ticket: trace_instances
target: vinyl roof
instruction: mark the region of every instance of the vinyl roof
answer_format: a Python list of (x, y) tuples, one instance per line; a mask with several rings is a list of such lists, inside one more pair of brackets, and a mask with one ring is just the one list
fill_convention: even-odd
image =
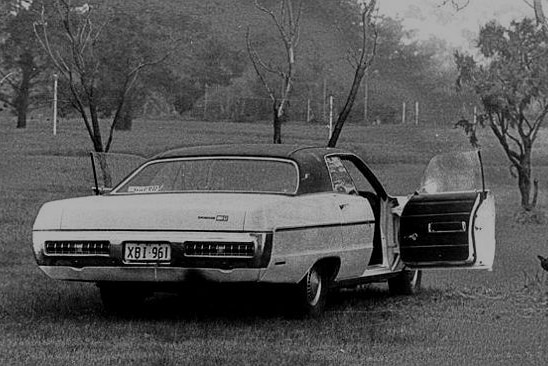
[[(299, 166), (300, 181), (297, 194), (320, 192), (329, 192), (333, 190), (330, 175), (327, 169), (325, 161), (325, 156), (331, 154), (346, 154), (351, 155), (359, 159), (356, 155), (344, 149), (324, 147), (316, 147), (304, 145), (286, 144), (226, 144), (224, 145), (214, 145), (206, 146), (186, 147), (169, 150), (155, 156), (150, 160), (156, 160), (178, 158), (211, 157), (253, 157), (289, 159), (295, 162)], [(372, 179), (371, 183), (376, 187), (377, 193), (386, 196), (384, 189), (365, 164), (362, 161), (363, 169), (368, 172), (364, 173)]]
[(344, 151), (336, 148), (316, 147), (303, 145), (285, 144), (228, 144), (224, 145), (215, 145), (205, 146), (185, 147), (173, 149), (156, 155), (153, 159), (184, 157), (215, 156), (245, 156), (266, 157), (298, 159), (299, 153), (304, 153), (319, 156), (324, 156), (325, 154)]

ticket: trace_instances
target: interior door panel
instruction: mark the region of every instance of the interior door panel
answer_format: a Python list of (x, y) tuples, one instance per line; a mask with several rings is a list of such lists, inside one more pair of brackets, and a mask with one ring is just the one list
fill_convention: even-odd
[(403, 210), (400, 225), (400, 254), (403, 261), (408, 265), (414, 267), (474, 266), (477, 260), (475, 235), (477, 230), (482, 230), (475, 225), (475, 218), (479, 207), (484, 200), (485, 192), (460, 192), (454, 193), (420, 194), (413, 196)]

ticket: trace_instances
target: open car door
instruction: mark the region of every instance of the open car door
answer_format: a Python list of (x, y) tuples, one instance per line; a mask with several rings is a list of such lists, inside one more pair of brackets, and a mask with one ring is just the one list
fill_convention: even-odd
[(439, 155), (433, 158), (426, 169), (420, 189), (407, 202), (402, 212), (399, 236), (401, 260), (410, 268), (442, 268), (455, 267), (485, 269), (492, 270), (495, 250), (495, 206), (493, 194), (485, 189), (481, 156), (479, 151)]

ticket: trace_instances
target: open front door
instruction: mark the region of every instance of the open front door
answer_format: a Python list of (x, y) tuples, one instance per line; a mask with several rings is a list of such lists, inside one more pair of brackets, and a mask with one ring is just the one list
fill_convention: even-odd
[(427, 168), (421, 189), (409, 200), (403, 210), (400, 222), (399, 242), (401, 258), (406, 265), (412, 268), (437, 268), (460, 267), (492, 270), (495, 250), (495, 205), (493, 195), (484, 188), (480, 157), (476, 151), (456, 154), (436, 156)]

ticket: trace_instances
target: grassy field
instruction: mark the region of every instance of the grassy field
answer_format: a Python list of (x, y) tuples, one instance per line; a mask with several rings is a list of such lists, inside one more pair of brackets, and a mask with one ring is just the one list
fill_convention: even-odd
[[(548, 365), (548, 275), (540, 269), (536, 254), (548, 255), (547, 226), (515, 225), (513, 218), (519, 198), (502, 151), (486, 132), (481, 134), (488, 186), (494, 190), (497, 200), (497, 251), (494, 272), (454, 271), (427, 272), (423, 277), (424, 291), (415, 297), (390, 297), (384, 284), (335, 292), (325, 317), (315, 320), (286, 319), (276, 308), (272, 295), (245, 288), (232, 295), (220, 292), (196, 299), (165, 295), (152, 299), (141, 314), (131, 317), (116, 317), (103, 312), (95, 285), (58, 282), (46, 278), (35, 265), (31, 247), (31, 226), (40, 205), (49, 200), (88, 194), (93, 183), (87, 153), (91, 146), (80, 121), (63, 121), (57, 136), (52, 136), (49, 124), (35, 122), (26, 130), (17, 130), (7, 120), (0, 120), (0, 321), (0, 364), (55, 365), (129, 364), (186, 365), (204, 364), (343, 365), (387, 364), (412, 365)], [(417, 188), (423, 170), (430, 157), (438, 153), (467, 149), (467, 141), (461, 130), (407, 126), (347, 127), (339, 144), (357, 151), (367, 160), (391, 193), (409, 193)], [(271, 138), (271, 127), (265, 124), (246, 124), (150, 121), (137, 121), (133, 132), (116, 134), (114, 151), (148, 156), (175, 146), (240, 142), (268, 143)], [(287, 143), (325, 144), (327, 129), (316, 125), (286, 125), (283, 136)], [(547, 205), (548, 131), (543, 131), (535, 151), (536, 174), (541, 180), (540, 204)]]

